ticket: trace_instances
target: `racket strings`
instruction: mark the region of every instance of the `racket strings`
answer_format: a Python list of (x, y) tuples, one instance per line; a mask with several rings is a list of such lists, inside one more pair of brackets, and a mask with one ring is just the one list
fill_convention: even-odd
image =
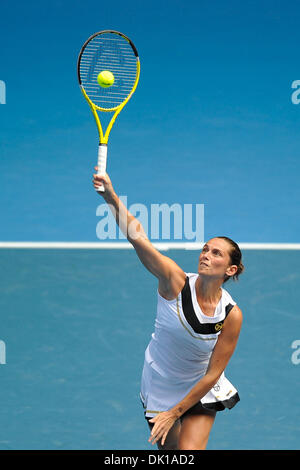
[[(86, 46), (81, 56), (80, 65), (79, 69), (81, 82), (88, 96), (95, 105), (105, 109), (109, 109), (117, 107), (126, 99), (133, 89), (137, 75), (137, 58), (129, 42), (125, 38), (114, 33), (106, 33), (95, 36)], [(107, 88), (100, 87), (97, 81), (98, 74), (106, 69), (114, 74), (114, 81), (113, 85)]]

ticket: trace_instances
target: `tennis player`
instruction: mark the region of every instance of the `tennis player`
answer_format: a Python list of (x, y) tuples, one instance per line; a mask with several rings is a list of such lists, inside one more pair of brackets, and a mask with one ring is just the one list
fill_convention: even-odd
[(97, 191), (103, 185), (106, 192), (98, 192), (109, 205), (122, 231), (134, 248), (143, 265), (158, 279), (157, 314), (154, 333), (146, 350), (141, 385), (141, 398), (144, 408), (144, 413), (151, 430), (149, 441), (160, 449), (177, 450), (202, 450), (206, 448), (212, 426), (217, 412), (227, 408), (231, 409), (239, 400), (238, 392), (225, 376), (224, 371), (236, 347), (242, 323), (242, 313), (228, 292), (221, 286), (231, 278), (236, 280), (244, 268), (241, 260), (242, 256), (238, 244), (226, 237), (215, 237), (206, 242), (199, 257), (197, 273), (186, 273), (171, 259), (158, 252), (147, 237), (140, 222), (133, 217), (117, 196), (108, 175), (100, 176), (93, 174), (93, 184)]

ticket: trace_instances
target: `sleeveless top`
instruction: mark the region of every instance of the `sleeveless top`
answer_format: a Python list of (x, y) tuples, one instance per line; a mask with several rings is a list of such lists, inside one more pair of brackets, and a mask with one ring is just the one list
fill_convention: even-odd
[[(215, 309), (214, 316), (209, 316), (204, 314), (199, 306), (196, 295), (195, 284), (198, 274), (192, 273), (187, 273), (186, 282), (181, 292), (176, 299), (169, 301), (165, 299), (158, 293), (157, 310), (154, 333), (145, 353), (145, 357), (141, 388), (141, 398), (146, 411), (146, 416), (154, 416), (157, 412), (166, 410), (178, 403), (201, 378), (205, 375), (210, 357), (227, 316), (236, 304), (228, 292), (222, 288), (222, 296)], [(239, 399), (236, 390), (225, 377), (223, 373), (215, 387), (200, 401), (205, 406), (217, 409), (231, 408)], [(236, 401), (232, 400), (225, 403), (236, 394)]]

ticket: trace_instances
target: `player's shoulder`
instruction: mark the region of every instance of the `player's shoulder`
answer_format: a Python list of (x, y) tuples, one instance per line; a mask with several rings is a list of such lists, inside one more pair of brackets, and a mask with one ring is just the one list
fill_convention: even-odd
[(240, 307), (236, 304), (235, 304), (231, 311), (232, 312), (234, 312), (236, 316), (241, 316), (242, 318), (243, 313), (242, 315), (242, 311)]
[(242, 312), (240, 308), (236, 303), (233, 308), (232, 308), (228, 317), (229, 322), (226, 323), (228, 323), (235, 324), (236, 328), (238, 326), (240, 327), (242, 324), (243, 320), (243, 316)]
[(227, 316), (232, 317), (233, 317), (237, 320), (242, 320), (243, 314), (242, 316), (242, 312), (240, 308), (227, 290), (222, 287), (222, 291), (223, 295), (224, 303), (226, 307), (230, 307), (230, 315)]

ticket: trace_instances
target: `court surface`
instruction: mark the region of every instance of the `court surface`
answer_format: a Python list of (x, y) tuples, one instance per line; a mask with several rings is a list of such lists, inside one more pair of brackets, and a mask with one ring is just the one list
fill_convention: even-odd
[[(139, 398), (139, 388), (144, 352), (153, 330), (156, 307), (156, 280), (140, 263), (133, 250), (43, 250), (1, 249), (0, 254), (1, 269), (0, 302), (1, 318), (0, 339), (6, 346), (5, 364), (0, 364), (0, 449), (154, 449), (147, 441), (148, 432)], [(239, 343), (226, 374), (239, 391), (241, 400), (231, 412), (227, 410), (218, 414), (207, 449), (299, 449), (300, 419), (299, 391), (300, 387), (300, 366), (292, 362), (292, 343), (300, 338), (299, 290), (300, 278), (300, 251), (279, 251), (245, 250), (243, 254), (246, 270), (238, 283), (226, 283), (226, 287), (243, 311), (244, 321)], [(187, 272), (195, 272), (197, 268), (198, 251), (170, 250), (164, 253), (172, 258)]]

